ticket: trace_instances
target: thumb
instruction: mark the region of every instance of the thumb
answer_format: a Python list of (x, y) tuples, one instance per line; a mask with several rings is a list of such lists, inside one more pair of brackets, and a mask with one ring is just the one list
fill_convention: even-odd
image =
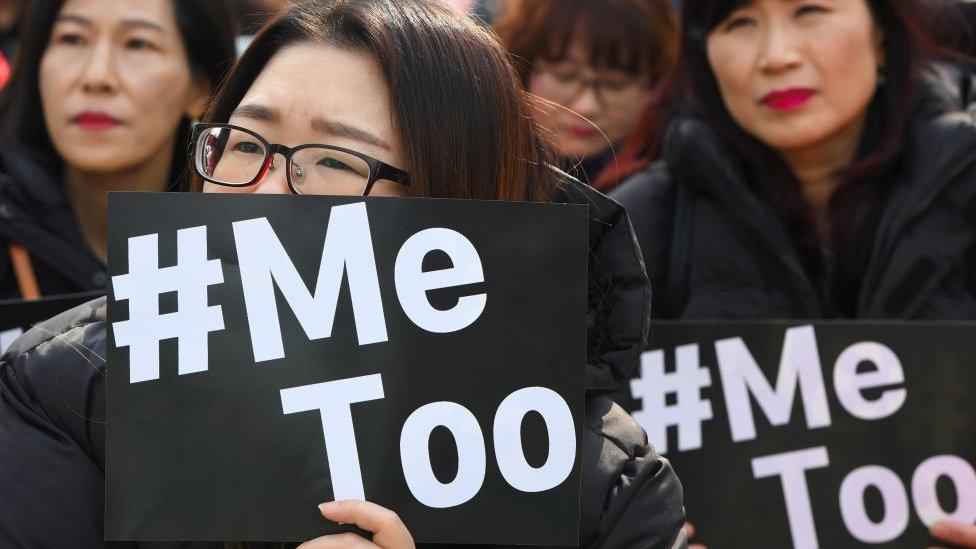
[(976, 526), (970, 525), (955, 521), (944, 520), (934, 523), (930, 529), (930, 533), (934, 537), (947, 542), (969, 548), (976, 548)]

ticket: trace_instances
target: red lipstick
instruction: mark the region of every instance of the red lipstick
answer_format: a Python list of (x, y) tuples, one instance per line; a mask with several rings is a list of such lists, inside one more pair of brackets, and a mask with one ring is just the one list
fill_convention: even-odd
[(574, 125), (575, 124), (570, 126), (570, 132), (575, 138), (580, 139), (589, 139), (593, 138), (598, 135), (598, 131), (591, 126)]
[(111, 129), (119, 125), (121, 121), (106, 113), (98, 111), (92, 111), (86, 110), (78, 114), (72, 118), (72, 122), (77, 124), (87, 131), (103, 131)]
[(773, 91), (764, 96), (761, 101), (765, 105), (777, 111), (789, 111), (800, 107), (807, 103), (815, 94), (814, 90), (806, 88), (786, 88)]

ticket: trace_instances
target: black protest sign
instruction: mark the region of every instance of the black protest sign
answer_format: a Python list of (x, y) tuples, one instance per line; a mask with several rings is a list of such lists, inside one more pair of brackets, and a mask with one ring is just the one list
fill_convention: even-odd
[(33, 300), (0, 300), (0, 355), (4, 352), (19, 336), (36, 324), (53, 317), (76, 306), (101, 296), (103, 292), (96, 291), (52, 296)]
[(644, 427), (656, 448), (670, 459), (683, 483), (686, 509), (701, 542), (710, 547), (868, 547), (872, 546), (925, 547), (929, 539), (926, 526), (941, 518), (976, 522), (976, 395), (976, 323), (870, 323), (836, 322), (812, 324), (714, 322), (700, 323), (656, 323), (652, 328), (652, 344), (642, 357), (640, 374), (618, 399)]
[(222, 195), (155, 195), (134, 192), (110, 197), (110, 343), (107, 393), (106, 538), (112, 540), (300, 541), (343, 529), (322, 519), (315, 505), (331, 499), (365, 498), (396, 511), (419, 542), (576, 545), (578, 539), (580, 430), (584, 388), (587, 226), (586, 207), (454, 200)]

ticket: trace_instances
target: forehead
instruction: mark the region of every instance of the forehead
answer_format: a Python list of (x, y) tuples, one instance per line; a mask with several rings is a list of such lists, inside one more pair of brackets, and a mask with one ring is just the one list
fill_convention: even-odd
[(300, 44), (284, 48), (273, 56), (251, 86), (240, 104), (259, 104), (282, 112), (283, 123), (292, 127), (305, 127), (311, 117), (321, 117), (371, 128), (380, 133), (388, 134), (392, 121), (388, 88), (379, 64), (371, 53), (362, 51), (342, 49), (328, 45)]
[(59, 17), (72, 16), (79, 16), (87, 20), (97, 27), (118, 25), (128, 21), (141, 21), (154, 23), (166, 30), (176, 30), (175, 13), (173, 3), (169, 0), (67, 0), (59, 12)]

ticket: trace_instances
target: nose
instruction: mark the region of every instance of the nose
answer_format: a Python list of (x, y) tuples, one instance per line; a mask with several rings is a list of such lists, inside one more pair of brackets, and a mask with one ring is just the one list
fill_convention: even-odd
[(288, 184), (284, 167), (286, 163), (284, 158), (280, 154), (276, 153), (268, 159), (269, 164), (267, 165), (258, 181), (253, 185), (253, 194), (292, 194)]
[(95, 44), (86, 60), (82, 76), (82, 89), (88, 93), (110, 93), (117, 89), (118, 85), (117, 76), (115, 69), (111, 43), (107, 40), (100, 40)]
[(577, 93), (575, 98), (566, 106), (586, 118), (598, 113), (601, 109), (601, 102), (596, 87), (590, 81), (581, 85), (581, 89)]
[(798, 47), (796, 33), (787, 24), (777, 23), (770, 23), (763, 31), (759, 51), (758, 66), (763, 73), (774, 74), (784, 72), (797, 67), (802, 63), (802, 57)]

